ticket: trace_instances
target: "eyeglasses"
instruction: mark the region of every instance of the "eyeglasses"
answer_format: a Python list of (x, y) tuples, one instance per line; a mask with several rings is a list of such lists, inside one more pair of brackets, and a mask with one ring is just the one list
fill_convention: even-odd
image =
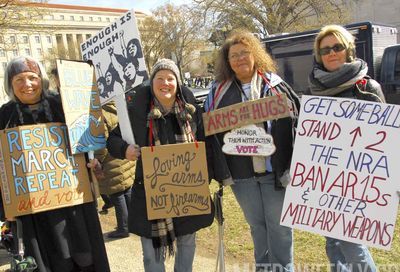
[(250, 51), (242, 51), (238, 53), (235, 53), (229, 56), (229, 59), (233, 61), (235, 61), (239, 60), (239, 58), (243, 57), (247, 58), (251, 53)]
[(344, 45), (342, 44), (335, 44), (335, 45), (331, 47), (327, 47), (321, 48), (319, 50), (319, 54), (322, 55), (326, 55), (330, 54), (331, 50), (332, 50), (337, 53), (338, 52), (340, 52), (346, 49)]

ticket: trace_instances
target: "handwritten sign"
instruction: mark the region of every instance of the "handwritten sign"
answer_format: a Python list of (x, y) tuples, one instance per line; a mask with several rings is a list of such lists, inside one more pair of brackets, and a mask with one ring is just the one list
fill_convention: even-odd
[(234, 129), (224, 135), (224, 144), (222, 147), (222, 151), (227, 154), (235, 155), (250, 156), (269, 156), (274, 153), (276, 148), (273, 142), (272, 136), (266, 133), (264, 128), (252, 124), (240, 128)]
[(12, 217), (81, 204), (87, 202), (93, 201), (84, 154), (72, 155), (69, 150), (67, 142), (67, 127), (60, 123), (49, 123), (37, 125), (19, 127), (0, 131), (1, 149), (0, 163), (1, 179), (1, 188), (6, 217)]
[(178, 144), (157, 146), (153, 147), (153, 152), (150, 147), (141, 148), (142, 156), (144, 177), (144, 181), (146, 196), (147, 214), (149, 220), (164, 218), (178, 217), (191, 215), (208, 214), (211, 212), (211, 207), (207, 166), (204, 142), (198, 142), (198, 147), (193, 143)]
[(139, 33), (133, 9), (124, 14), (114, 22), (100, 30), (98, 34), (83, 42), (80, 46), (82, 54), (83, 60), (91, 60), (96, 69), (96, 80), (102, 105), (113, 99), (116, 95), (120, 95), (132, 88), (140, 84), (145, 80), (148, 79), (148, 75), (142, 50)]
[(288, 104), (287, 103), (287, 98), (285, 94), (281, 94), (278, 96), (271, 96), (256, 100), (248, 101), (221, 108), (214, 111), (203, 113), (203, 118), (205, 133), (206, 136), (211, 135), (247, 125), (250, 124), (260, 123), (265, 121), (287, 117), (289, 116)]
[(280, 224), (343, 240), (384, 249), (390, 249), (397, 214), (399, 198), (396, 192), (400, 187), (400, 169), (398, 165), (400, 158), (400, 148), (398, 144), (400, 137), (400, 106), (350, 99), (309, 96), (303, 96), (294, 152), (290, 169), (291, 180), (286, 192)]
[(94, 77), (93, 69), (88, 64), (80, 62), (62, 60), (57, 60), (57, 67), (59, 74), (62, 102), (69, 136), (70, 146), (72, 154), (83, 153), (104, 148), (106, 145), (106, 141), (100, 103), (98, 93), (93, 83)]

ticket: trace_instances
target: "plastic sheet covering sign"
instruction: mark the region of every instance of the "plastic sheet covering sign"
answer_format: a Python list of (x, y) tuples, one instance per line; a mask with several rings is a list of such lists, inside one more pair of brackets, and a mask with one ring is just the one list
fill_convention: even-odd
[(72, 155), (68, 147), (66, 128), (65, 124), (59, 123), (47, 123), (13, 128), (0, 131), (1, 147), (0, 165), (1, 181), (1, 189), (6, 217), (11, 217), (29, 214), (71, 206), (93, 201), (85, 159), (83, 154)]
[(253, 124), (275, 119), (283, 118), (289, 116), (289, 112), (287, 98), (286, 94), (281, 94), (278, 96), (270, 96), (263, 98), (244, 102), (221, 108), (214, 111), (207, 112), (202, 114), (204, 125), (205, 135), (207, 136), (241, 127), (249, 124)]
[(302, 96), (302, 101), (295, 146), (290, 169), (291, 179), (286, 191), (281, 220), (281, 224), (287, 226), (316, 233), (330, 237), (383, 249), (390, 249), (394, 232), (399, 200), (396, 191), (400, 189), (400, 147), (398, 143), (400, 138), (400, 106), (360, 100), (311, 96)]
[(146, 195), (147, 214), (149, 220), (164, 218), (178, 217), (191, 215), (208, 214), (211, 212), (211, 207), (208, 174), (204, 142), (198, 142), (198, 147), (193, 143), (176, 144), (168, 145), (154, 146), (152, 152), (151, 147), (145, 147), (141, 149), (142, 155), (145, 191)]
[(57, 66), (60, 82), (60, 87), (63, 107), (68, 131), (70, 146), (72, 154), (83, 153), (100, 149), (106, 147), (106, 142), (100, 102), (98, 93), (94, 83), (94, 74), (93, 69), (88, 63), (62, 60), (57, 60)]

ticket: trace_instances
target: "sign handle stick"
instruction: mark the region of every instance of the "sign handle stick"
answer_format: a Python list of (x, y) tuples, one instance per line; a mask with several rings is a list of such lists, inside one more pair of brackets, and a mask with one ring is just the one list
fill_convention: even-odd
[[(93, 169), (90, 170), (89, 180), (90, 178), (91, 189), (92, 195), (95, 202), (97, 208), (97, 199), (100, 195), (98, 182), (97, 179), (94, 174)], [(94, 150), (93, 152), (92, 150), (88, 152), (88, 156), (89, 160), (93, 160), (94, 158)]]

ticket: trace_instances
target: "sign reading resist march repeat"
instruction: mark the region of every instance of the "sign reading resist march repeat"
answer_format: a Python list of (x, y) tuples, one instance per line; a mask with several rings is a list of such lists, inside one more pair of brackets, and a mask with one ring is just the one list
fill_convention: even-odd
[(1, 146), (0, 155), (1, 190), (3, 198), (3, 205), (7, 218), (76, 205), (93, 201), (84, 154), (72, 155), (68, 147), (67, 139), (67, 127), (61, 123), (47, 123), (13, 128), (0, 131)]
[(291, 166), (291, 182), (287, 188), (281, 218), (281, 224), (334, 238), (389, 250), (392, 242), (398, 208), (399, 198), (396, 191), (400, 189), (400, 169), (398, 165), (400, 158), (400, 147), (398, 143), (400, 138), (400, 106), (360, 100), (328, 97), (302, 96), (302, 101), (295, 146)]
[(204, 142), (197, 142), (198, 146), (194, 143), (174, 144), (141, 148), (143, 167), (145, 191), (146, 195), (147, 214), (149, 220), (193, 215), (208, 214), (211, 212), (211, 205), (205, 147)]

